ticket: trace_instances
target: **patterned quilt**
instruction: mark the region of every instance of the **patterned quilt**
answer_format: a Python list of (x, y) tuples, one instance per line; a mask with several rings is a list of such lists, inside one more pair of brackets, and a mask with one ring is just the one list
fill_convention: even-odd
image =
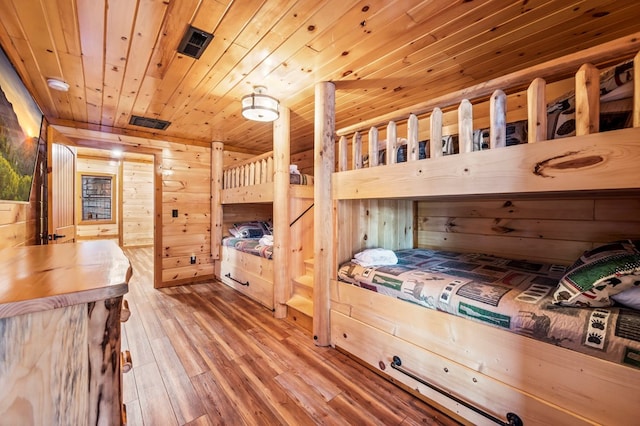
[(240, 251), (269, 259), (272, 259), (273, 250), (273, 246), (260, 245), (259, 239), (249, 238), (224, 237), (222, 241), (222, 245), (234, 248)]
[(532, 338), (640, 369), (640, 311), (618, 307), (606, 308), (581, 308), (556, 306), (552, 302), (553, 291), (564, 272), (564, 266), (514, 260), (479, 254), (467, 254), (421, 249), (397, 250), (398, 264), (390, 266), (364, 267), (352, 262), (341, 265), (338, 274), (340, 280), (374, 291), (429, 308), (442, 311), (503, 329)]

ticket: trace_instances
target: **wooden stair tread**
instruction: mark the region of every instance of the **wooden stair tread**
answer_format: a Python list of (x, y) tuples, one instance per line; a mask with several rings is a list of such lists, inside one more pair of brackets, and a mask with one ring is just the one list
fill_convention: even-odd
[(286, 304), (290, 307), (310, 317), (313, 317), (313, 301), (307, 298), (300, 295), (295, 295), (289, 299)]
[(304, 275), (294, 278), (295, 283), (299, 284), (300, 285), (313, 288), (314, 278), (312, 275)]

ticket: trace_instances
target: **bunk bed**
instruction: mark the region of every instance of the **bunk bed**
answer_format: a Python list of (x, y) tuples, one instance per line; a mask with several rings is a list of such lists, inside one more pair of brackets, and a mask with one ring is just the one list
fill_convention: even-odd
[[(313, 242), (311, 233), (313, 216), (307, 212), (313, 204), (313, 176), (301, 173), (289, 164), (288, 148), (286, 153), (270, 152), (224, 167), (219, 198), (222, 211), (222, 235), (220, 249), (220, 261), (216, 263), (216, 275), (222, 282), (255, 300), (271, 310), (283, 305), (290, 296), (290, 280), (304, 271), (304, 259), (312, 257)], [(283, 159), (277, 165), (274, 157)], [(283, 273), (278, 283), (277, 272)]]
[[(335, 121), (335, 85), (321, 82), (316, 88), (316, 115), (322, 114), (322, 124), (316, 126), (316, 152), (325, 155), (315, 166), (317, 184), (331, 182), (316, 191), (316, 221), (331, 226), (331, 233), (316, 227), (316, 286), (314, 335), (319, 344), (329, 344), (354, 356), (375, 371), (468, 424), (634, 424), (640, 412), (640, 312), (629, 306), (606, 308), (610, 301), (606, 294), (595, 298), (602, 303), (575, 303), (573, 307), (560, 306), (570, 299), (557, 284), (566, 280), (585, 260), (621, 243), (635, 256), (633, 240), (640, 240), (640, 173), (640, 98), (639, 69), (640, 33), (536, 66), (333, 132), (331, 127)], [(634, 61), (631, 127), (599, 133), (600, 100), (599, 85), (601, 71), (632, 57)], [(548, 141), (548, 103), (568, 82), (575, 87), (575, 136)], [(492, 310), (464, 303), (464, 297), (493, 302), (516, 290), (531, 308), (516, 307), (520, 323), (504, 325)], [(581, 324), (578, 339), (557, 334), (547, 321), (547, 307), (557, 307)], [(599, 357), (595, 333), (604, 330), (620, 336), (624, 327), (629, 329), (614, 355)], [(527, 119), (528, 143), (506, 146), (506, 123)], [(419, 141), (441, 141), (448, 130), (459, 137), (458, 152), (444, 156), (442, 144)], [(473, 130), (490, 127), (488, 147), (474, 152)], [(491, 275), (503, 285), (501, 295), (478, 283), (479, 275)], [(366, 257), (368, 249), (392, 249), (398, 261)], [(406, 162), (397, 163), (400, 131), (406, 132)], [(427, 271), (409, 272), (406, 259), (413, 256)], [(457, 115), (457, 130), (447, 129), (447, 114)], [(379, 140), (385, 139), (386, 160), (381, 162)], [(523, 111), (506, 109), (525, 98)], [(636, 257), (631, 267), (631, 277), (640, 275)], [(427, 290), (430, 280), (442, 282), (443, 286)], [(594, 344), (585, 351), (578, 350), (584, 340)], [(333, 133), (340, 137), (336, 160)], [(376, 272), (376, 262), (386, 263), (381, 272)], [(463, 317), (450, 314), (462, 310), (468, 314)], [(426, 151), (425, 159), (419, 159), (421, 149)]]

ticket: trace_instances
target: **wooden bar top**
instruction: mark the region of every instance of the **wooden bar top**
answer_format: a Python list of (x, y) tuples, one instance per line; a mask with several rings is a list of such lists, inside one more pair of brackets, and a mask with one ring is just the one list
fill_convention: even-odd
[(117, 244), (112, 241), (93, 241), (67, 244), (17, 247), (0, 250), (0, 318), (47, 310), (119, 296), (128, 292), (128, 284), (132, 271), (129, 261)]

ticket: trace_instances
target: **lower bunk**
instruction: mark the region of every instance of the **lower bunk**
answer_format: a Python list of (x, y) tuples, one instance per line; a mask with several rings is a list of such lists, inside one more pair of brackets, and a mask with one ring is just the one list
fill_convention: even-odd
[[(520, 263), (515, 270), (508, 270), (508, 260), (501, 262), (490, 256), (476, 264), (486, 273), (492, 272), (501, 285), (497, 291), (473, 282), (478, 273), (469, 269), (469, 262), (450, 252), (440, 252), (445, 261), (438, 262), (425, 256), (422, 263), (431, 265), (430, 273), (409, 277), (402, 267), (390, 266), (380, 275), (372, 268), (346, 263), (338, 275), (354, 283), (333, 280), (331, 286), (331, 327), (332, 345), (359, 358), (371, 368), (429, 400), (461, 420), (474, 424), (633, 424), (640, 413), (640, 312), (632, 309), (612, 308), (559, 308), (564, 314), (558, 319), (546, 313), (554, 293), (549, 280), (559, 272), (547, 267), (543, 273), (526, 274), (533, 264)], [(481, 308), (478, 303), (465, 303), (455, 297), (482, 303), (503, 299), (508, 304), (519, 298), (529, 305), (517, 309), (513, 318)], [(435, 297), (422, 289), (422, 285), (447, 273), (452, 266), (457, 268), (454, 278), (440, 284)], [(464, 318), (444, 312), (454, 305), (468, 316)], [(566, 331), (563, 323), (583, 324), (570, 326), (577, 329)], [(513, 289), (513, 300), (504, 295)], [(512, 327), (518, 334), (504, 330)]]
[[(270, 220), (253, 220), (235, 223), (228, 227), (230, 235), (223, 238), (220, 248), (220, 261), (216, 263), (216, 276), (225, 284), (244, 294), (269, 309), (274, 311), (274, 273), (272, 224)], [(265, 210), (260, 205), (254, 208), (254, 213), (259, 215), (261, 210)]]
[(223, 283), (246, 295), (272, 311), (274, 308), (274, 291), (273, 280), (274, 274), (273, 261), (267, 258), (248, 253), (238, 250), (233, 247), (223, 245), (221, 248), (221, 261), (216, 263), (217, 269), (216, 274)]

